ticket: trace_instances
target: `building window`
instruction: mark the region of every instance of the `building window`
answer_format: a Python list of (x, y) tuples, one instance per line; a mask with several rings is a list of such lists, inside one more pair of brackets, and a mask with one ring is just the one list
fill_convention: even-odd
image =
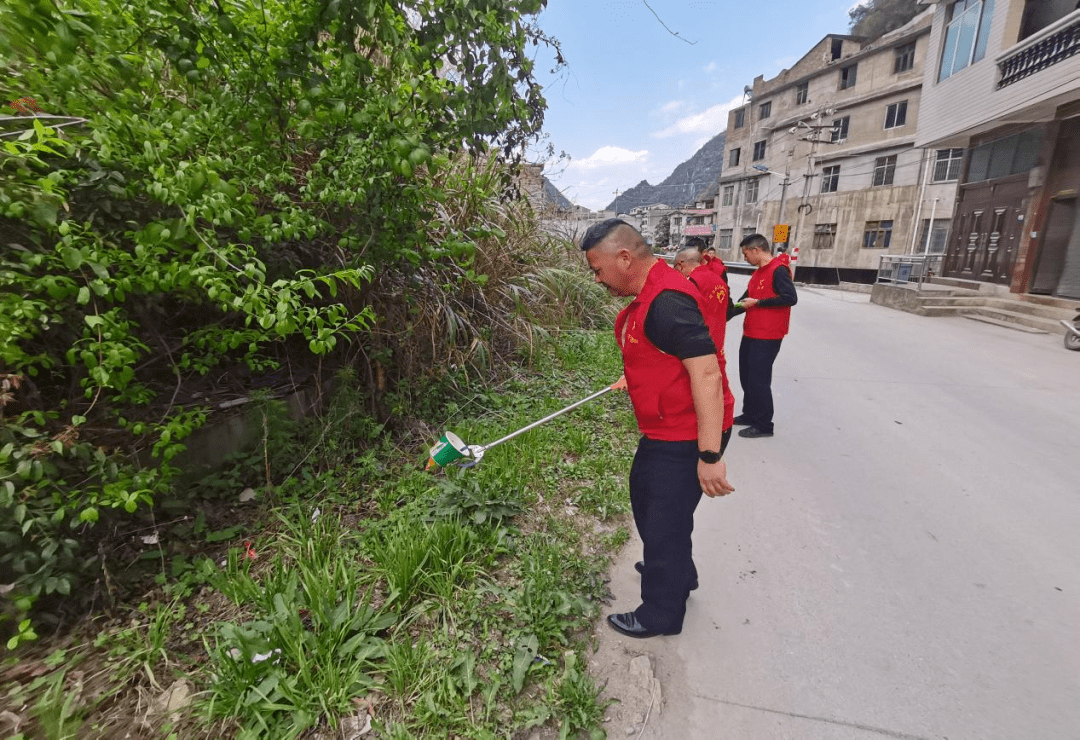
[(762, 140), (754, 144), (753, 159), (755, 162), (765, 158), (766, 150), (766, 141)]
[(796, 87), (796, 104), (798, 105), (805, 104), (808, 100), (808, 82), (803, 82)]
[(910, 42), (910, 43), (896, 47), (895, 54), (894, 73), (901, 73), (912, 69), (914, 65), (916, 42)]
[(742, 230), (742, 238), (744, 239), (750, 235), (758, 233), (756, 227), (752, 225), (748, 226), (744, 226)]
[(893, 183), (897, 160), (897, 154), (884, 157), (880, 157), (875, 160), (875, 166), (873, 180), (873, 186), (879, 186), (892, 185)]
[(845, 141), (848, 137), (850, 119), (849, 115), (839, 119), (835, 119), (832, 124), (831, 137), (831, 142), (840, 142)]
[(747, 181), (745, 189), (745, 203), (756, 203), (759, 195), (759, 180), (755, 178)]
[(828, 193), (837, 192), (840, 169), (839, 165), (823, 167), (822, 176), (821, 193)]
[(905, 126), (906, 121), (907, 101), (905, 100), (887, 106), (886, 116), (884, 128), (889, 129)]
[(717, 248), (721, 250), (731, 248), (732, 244), (733, 229), (727, 228), (729, 229), (720, 229), (719, 232)]
[(1031, 170), (1038, 164), (1041, 135), (1038, 129), (1029, 130), (977, 146), (972, 149), (968, 158), (966, 182), (980, 182), (1022, 173)]
[(840, 73), (840, 82), (839, 89), (842, 90), (849, 89), (855, 86), (857, 75), (857, 63), (841, 68)]
[(933, 182), (940, 182), (956, 180), (959, 178), (965, 149), (959, 148), (954, 149), (945, 149), (937, 150), (936, 160), (934, 165)]
[(863, 242), (863, 248), (875, 248), (886, 249), (890, 246), (891, 240), (891, 235), (893, 224), (893, 220), (883, 220), (879, 221), (868, 221), (865, 226)]
[(949, 19), (946, 30), (938, 81), (942, 81), (970, 65), (982, 59), (985, 55), (993, 10), (994, 0), (957, 0), (948, 9)]
[[(931, 232), (930, 219), (923, 219), (918, 243), (914, 250), (918, 253), (942, 254), (946, 251), (947, 241), (951, 224), (951, 219), (934, 219)], [(930, 232), (928, 241), (928, 230)]]
[(769, 102), (762, 103), (759, 108), (759, 119), (768, 119), (771, 115), (771, 101), (767, 101)]
[(812, 248), (817, 249), (830, 249), (834, 247), (837, 230), (837, 223), (830, 223), (826, 224), (815, 224)]
[(738, 129), (743, 127), (745, 123), (745, 108), (740, 108), (734, 112), (734, 128)]
[(724, 185), (721, 203), (721, 207), (733, 205), (734, 193), (734, 185)]
[(733, 148), (729, 154), (729, 166), (732, 167), (738, 166), (740, 161), (741, 148)]

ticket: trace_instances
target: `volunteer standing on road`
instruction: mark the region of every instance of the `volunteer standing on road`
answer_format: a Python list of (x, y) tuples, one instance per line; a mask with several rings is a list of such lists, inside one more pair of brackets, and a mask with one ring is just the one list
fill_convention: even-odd
[(722, 377), (714, 345), (703, 317), (702, 296), (692, 284), (652, 253), (636, 229), (620, 219), (610, 219), (590, 227), (580, 244), (597, 281), (615, 295), (636, 297), (616, 319), (616, 339), (623, 353), (625, 380), (641, 434), (629, 479), (632, 511), (645, 550), (641, 586), (642, 604), (633, 612), (608, 615), (609, 624), (624, 635), (641, 638), (680, 633), (688, 596), (698, 577), (690, 551), (694, 512), (703, 492), (710, 497), (726, 495), (734, 490), (726, 478), (726, 465), (721, 459), (723, 416)]
[(740, 381), (743, 392), (743, 412), (733, 420), (736, 425), (747, 425), (738, 435), (745, 438), (770, 437), (774, 434), (774, 409), (771, 385), (773, 364), (779, 352), (783, 337), (788, 333), (791, 309), (798, 301), (788, 261), (772, 255), (769, 241), (761, 234), (750, 234), (739, 244), (747, 262), (756, 268), (750, 278), (747, 290), (737, 304), (731, 316), (745, 312), (742, 341), (740, 345), (739, 364)]
[(673, 267), (691, 281), (698, 289), (704, 299), (705, 316), (710, 335), (714, 343), (723, 381), (724, 417), (721, 453), (724, 452), (730, 438), (733, 421), (735, 399), (730, 389), (726, 367), (726, 356), (724, 348), (728, 315), (731, 305), (728, 284), (721, 278), (712, 266), (720, 260), (705, 262), (705, 256), (694, 247), (681, 249), (676, 255)]

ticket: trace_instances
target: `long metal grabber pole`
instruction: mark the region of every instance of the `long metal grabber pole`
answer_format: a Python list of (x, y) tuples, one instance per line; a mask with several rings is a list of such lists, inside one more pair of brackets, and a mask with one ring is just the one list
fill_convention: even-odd
[(481, 451), (486, 451), (511, 439), (535, 428), (567, 412), (599, 397), (612, 390), (615, 386), (609, 386), (597, 392), (524, 427), (509, 434), (495, 441), (481, 447)]

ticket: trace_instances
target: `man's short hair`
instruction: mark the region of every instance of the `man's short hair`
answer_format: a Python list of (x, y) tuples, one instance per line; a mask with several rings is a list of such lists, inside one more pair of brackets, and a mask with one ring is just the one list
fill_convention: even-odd
[(611, 218), (595, 224), (587, 230), (581, 241), (581, 250), (587, 252), (612, 235), (622, 241), (627, 248), (637, 256), (642, 256), (651, 253), (641, 234), (630, 224), (618, 218)]
[(696, 247), (684, 247), (677, 252), (675, 258), (676, 261), (682, 260), (687, 262), (700, 263), (701, 254)]
[(740, 248), (758, 249), (767, 253), (771, 254), (771, 245), (767, 238), (760, 234), (754, 233), (744, 238), (740, 243)]

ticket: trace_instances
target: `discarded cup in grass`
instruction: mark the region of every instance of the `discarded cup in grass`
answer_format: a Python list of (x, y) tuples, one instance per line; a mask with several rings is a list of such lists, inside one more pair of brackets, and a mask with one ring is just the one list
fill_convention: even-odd
[(460, 438), (450, 432), (445, 432), (439, 443), (432, 447), (429, 453), (429, 459), (427, 467), (430, 468), (436, 465), (442, 467), (469, 454), (469, 448)]

